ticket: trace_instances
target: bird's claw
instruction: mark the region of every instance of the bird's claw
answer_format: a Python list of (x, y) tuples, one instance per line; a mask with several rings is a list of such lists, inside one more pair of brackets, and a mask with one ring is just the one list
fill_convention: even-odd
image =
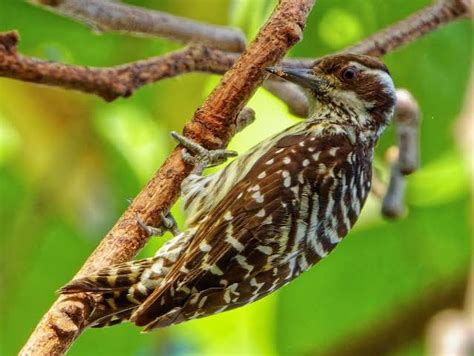
[(215, 166), (225, 162), (228, 158), (237, 156), (237, 152), (223, 149), (209, 150), (190, 139), (173, 131), (172, 130), (171, 135), (183, 148), (182, 153), (183, 160), (187, 163), (195, 166), (195, 173), (200, 174), (204, 168)]
[(178, 235), (180, 232), (178, 228), (175, 220), (171, 213), (165, 214), (161, 213), (161, 227), (155, 227), (147, 225), (140, 217), (141, 216), (136, 215), (136, 220), (139, 226), (150, 236), (163, 236), (166, 231), (170, 231), (174, 236)]

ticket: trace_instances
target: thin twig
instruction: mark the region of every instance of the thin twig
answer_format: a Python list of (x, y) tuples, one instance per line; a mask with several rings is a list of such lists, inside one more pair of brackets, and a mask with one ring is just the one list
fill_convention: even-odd
[[(232, 68), (225, 74), (220, 83), (194, 115), (193, 121), (186, 125), (185, 133), (194, 140), (211, 148), (225, 145), (235, 129), (235, 119), (245, 104), (266, 76), (264, 68), (279, 61), (293, 44), (300, 40), (306, 19), (315, 0), (282, 0), (256, 38)], [(175, 149), (152, 179), (138, 195), (116, 224), (99, 245), (76, 276), (80, 277), (106, 266), (122, 262), (131, 259), (147, 241), (147, 236), (137, 223), (135, 217), (137, 212), (146, 224), (158, 226), (160, 213), (166, 211), (175, 201), (179, 193), (181, 183), (191, 169), (183, 163), (180, 150)], [(44, 316), (20, 353), (22, 355), (42, 354), (47, 355), (63, 354), (82, 331), (84, 321), (90, 311), (90, 302), (84, 294), (76, 294), (73, 301), (61, 298), (53, 305), (48, 313)]]
[(396, 219), (401, 217), (406, 213), (407, 209), (405, 205), (405, 195), (406, 181), (405, 176), (414, 172), (419, 167), (419, 136), (420, 110), (417, 102), (408, 90), (404, 89), (397, 89), (397, 102), (393, 119), (396, 130), (398, 146), (389, 148), (386, 153), (387, 160), (390, 167), (390, 177), (388, 186), (383, 197), (381, 211), (383, 216), (390, 219)]
[(157, 11), (119, 3), (111, 1), (97, 0), (31, 0), (32, 3), (46, 6), (53, 11), (87, 24), (97, 31), (106, 32), (114, 31), (125, 32), (131, 34), (150, 35), (163, 37), (186, 43), (197, 42), (213, 48), (218, 48), (233, 52), (240, 52), (244, 50), (246, 42), (244, 34), (238, 29), (203, 23)]
[(287, 104), (290, 113), (299, 117), (306, 118), (308, 115), (308, 100), (302, 90), (301, 90), (294, 84), (289, 82), (285, 82), (281, 81), (268, 79), (264, 82), (263, 87), (271, 93)]
[(382, 204), (381, 212), (384, 217), (391, 219), (395, 219), (399, 218), (405, 214), (407, 209), (404, 202), (405, 196), (406, 180), (400, 169), (399, 160), (399, 150), (397, 146), (393, 146), (388, 149), (386, 154), (388, 162), (390, 166), (390, 177), (388, 186)]
[(405, 175), (411, 174), (418, 168), (420, 159), (419, 146), (420, 110), (417, 102), (408, 90), (404, 89), (397, 89), (397, 102), (393, 120), (396, 128), (399, 152), (398, 165), (401, 173)]
[(371, 36), (359, 43), (347, 49), (347, 52), (364, 54), (379, 57), (421, 37), (422, 36), (440, 27), (460, 18), (467, 18), (472, 17), (472, 5), (470, 0), (439, 0), (434, 4), (425, 8), (403, 20)]

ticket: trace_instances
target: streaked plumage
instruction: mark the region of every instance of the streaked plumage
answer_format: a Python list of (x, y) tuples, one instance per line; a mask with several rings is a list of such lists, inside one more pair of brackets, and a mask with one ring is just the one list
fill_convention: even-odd
[(96, 275), (73, 281), (62, 289), (62, 293), (91, 292), (97, 299), (97, 305), (88, 322), (93, 326), (105, 326), (129, 319), (146, 330), (166, 326), (232, 309), (257, 300), (286, 284), (326, 256), (351, 229), (358, 217), (370, 190), (373, 153), (376, 142), (391, 116), (395, 102), (395, 93), (392, 81), (385, 66), (374, 58), (352, 55), (339, 55), (319, 60), (311, 70), (271, 69), (274, 73), (303, 86), (313, 106), (309, 118), (264, 141), (217, 173), (203, 177), (192, 174), (182, 185), (184, 202), (188, 217), (185, 230), (160, 249), (155, 257), (111, 267), (100, 271)]

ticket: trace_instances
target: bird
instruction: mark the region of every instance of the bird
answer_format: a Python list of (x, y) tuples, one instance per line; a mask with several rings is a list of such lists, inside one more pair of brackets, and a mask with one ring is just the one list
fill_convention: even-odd
[(86, 322), (86, 326), (101, 327), (130, 321), (147, 331), (219, 313), (249, 304), (284, 286), (326, 257), (349, 232), (358, 218), (371, 188), (372, 163), (376, 144), (391, 119), (396, 102), (394, 83), (386, 66), (378, 58), (357, 54), (345, 53), (323, 57), (307, 68), (277, 66), (266, 68), (269, 74), (298, 85), (308, 98), (310, 110), (306, 119), (267, 139), (233, 160), (222, 169), (209, 175), (201, 175), (205, 167), (221, 162), (236, 153), (225, 150), (210, 151), (176, 132), (172, 135), (181, 144), (184, 160), (195, 165), (195, 169), (182, 184), (182, 195), (187, 218), (184, 229), (162, 246), (153, 257), (111, 266), (85, 277), (73, 280), (59, 291), (63, 294), (85, 292), (93, 298), (95, 305)]

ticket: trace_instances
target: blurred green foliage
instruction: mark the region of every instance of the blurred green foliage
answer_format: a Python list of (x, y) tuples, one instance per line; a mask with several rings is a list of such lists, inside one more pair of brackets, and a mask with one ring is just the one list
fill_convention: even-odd
[[(398, 86), (408, 88), (419, 101), (423, 114), (421, 143), (423, 168), (409, 179), (407, 201), (410, 211), (405, 219), (388, 223), (379, 216), (380, 202), (371, 198), (357, 227), (329, 258), (282, 290), (248, 307), (144, 335), (131, 325), (121, 325), (110, 329), (87, 330), (72, 347), (69, 355), (188, 355), (313, 354), (342, 344), (379, 321), (395, 317), (402, 307), (439, 288), (466, 276), (471, 253), (472, 205), (466, 163), (458, 150), (453, 129), (463, 101), (472, 60), (472, 25), (465, 21), (452, 24), (387, 56), (385, 60)], [(171, 130), (180, 130), (219, 79), (215, 76), (190, 74), (141, 88), (130, 98), (109, 103), (84, 94), (0, 79), (0, 202), (1, 235), (0, 354), (10, 355), (17, 352), (40, 318), (57, 296), (53, 292), (69, 280), (127, 206), (127, 198), (135, 196), (174, 145), (167, 133)], [(94, 33), (84, 26), (18, 0), (2, 0), (0, 4), (0, 31), (18, 29), (21, 35), (20, 51), (26, 55), (82, 65), (109, 66), (165, 53), (180, 46), (165, 40)], [(381, 3), (377, 0), (319, 0), (308, 22), (304, 40), (291, 51), (292, 56), (320, 56), (343, 48), (429, 4), (429, 0), (392, 0)], [(251, 39), (277, 2), (268, 0), (136, 0), (127, 2), (217, 24), (230, 24), (241, 27)], [(294, 120), (279, 101), (261, 89), (250, 102), (257, 114), (257, 121), (232, 141), (231, 148), (243, 152), (261, 139), (291, 124)], [(423, 354), (424, 340), (416, 338), (395, 353), (417, 355)], [(388, 129), (378, 149), (379, 163), (383, 167), (383, 153), (394, 141), (393, 129)], [(150, 256), (163, 240), (152, 240), (141, 254)], [(173, 211), (182, 224), (183, 218), (177, 206)]]

